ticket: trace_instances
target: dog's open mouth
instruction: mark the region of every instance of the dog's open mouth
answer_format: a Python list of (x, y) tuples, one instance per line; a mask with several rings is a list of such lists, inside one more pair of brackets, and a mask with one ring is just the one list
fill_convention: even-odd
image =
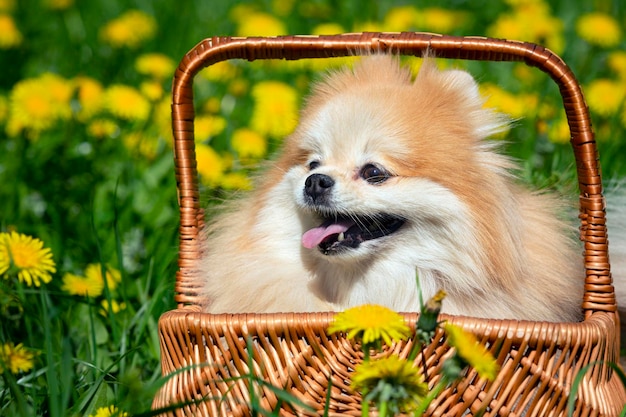
[(307, 231), (302, 235), (302, 242), (303, 246), (310, 249), (317, 246), (322, 253), (326, 255), (331, 255), (350, 248), (357, 248), (362, 242), (387, 236), (395, 232), (405, 223), (405, 219), (400, 217), (387, 214), (381, 214), (372, 216), (355, 216), (337, 215), (331, 218), (327, 218), (320, 226)]

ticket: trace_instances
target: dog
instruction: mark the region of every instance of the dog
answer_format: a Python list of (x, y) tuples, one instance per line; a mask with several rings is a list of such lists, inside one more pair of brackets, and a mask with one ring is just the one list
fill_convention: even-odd
[(446, 292), (442, 313), (486, 318), (570, 322), (582, 319), (583, 263), (575, 227), (559, 214), (568, 211), (561, 197), (526, 189), (515, 176), (516, 163), (500, 151), (500, 142), (487, 139), (509, 127), (511, 120), (486, 106), (472, 75), (462, 70), (439, 70), (432, 59), (426, 57), (416, 77), (393, 56), (376, 53), (357, 62), (354, 67), (336, 71), (312, 87), (295, 131), (285, 139), (280, 155), (260, 178), (257, 188), (208, 221), (202, 236), (205, 243), (198, 268), (203, 279), (202, 295), (207, 313), (260, 313), (338, 311), (361, 304), (378, 304), (403, 312), (420, 311), (420, 294), (425, 301), (441, 289)]

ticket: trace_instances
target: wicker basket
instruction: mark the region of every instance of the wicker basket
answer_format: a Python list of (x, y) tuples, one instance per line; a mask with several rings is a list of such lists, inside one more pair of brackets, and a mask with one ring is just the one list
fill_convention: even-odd
[[(248, 406), (248, 379), (239, 377), (252, 371), (275, 386), (283, 388), (322, 414), (329, 390), (328, 415), (360, 415), (360, 396), (349, 389), (350, 373), (361, 358), (358, 347), (339, 337), (325, 334), (333, 313), (263, 314), (205, 314), (199, 310), (199, 276), (193, 268), (200, 255), (199, 233), (203, 226), (203, 211), (199, 206), (194, 140), (193, 78), (202, 68), (227, 59), (291, 59), (344, 56), (360, 51), (388, 51), (399, 54), (422, 56), (426, 48), (439, 57), (462, 59), (502, 61), (522, 61), (547, 73), (559, 86), (568, 118), (580, 189), (580, 238), (584, 242), (585, 290), (583, 299), (584, 321), (579, 323), (553, 323), (479, 319), (450, 316), (446, 318), (472, 332), (497, 355), (501, 370), (495, 381), (487, 383), (470, 370), (463, 379), (440, 394), (427, 410), (430, 415), (473, 415), (482, 409), (487, 416), (539, 415), (566, 415), (569, 394), (577, 394), (574, 415), (616, 415), (626, 401), (624, 389), (607, 361), (617, 362), (619, 355), (619, 323), (607, 252), (608, 246), (600, 172), (590, 118), (579, 85), (571, 71), (561, 59), (545, 48), (528, 43), (473, 37), (457, 37), (420, 33), (366, 33), (316, 37), (298, 36), (263, 38), (216, 37), (202, 41), (185, 56), (178, 68), (174, 79), (172, 112), (175, 143), (175, 165), (181, 217), (179, 263), (175, 289), (178, 308), (163, 315), (159, 323), (163, 374), (170, 377), (154, 399), (154, 409), (179, 404), (168, 412), (173, 415), (246, 415), (250, 413)], [(437, 337), (416, 360), (429, 371), (430, 383), (436, 383), (443, 359), (451, 353), (443, 338)], [(261, 405), (272, 410), (279, 401), (271, 389), (259, 388)], [(570, 392), (577, 373), (588, 364), (589, 369), (577, 392)], [(279, 415), (310, 415), (310, 411), (283, 405)], [(390, 348), (405, 356), (410, 349), (411, 341)], [(406, 314), (406, 319), (414, 324), (417, 314)], [(254, 341), (250, 352), (247, 343), (249, 338)]]

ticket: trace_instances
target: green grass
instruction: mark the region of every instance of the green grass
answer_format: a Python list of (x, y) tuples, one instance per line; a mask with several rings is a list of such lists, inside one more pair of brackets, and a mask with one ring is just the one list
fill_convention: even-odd
[[(384, 31), (387, 12), (407, 2), (377, 2), (314, 0), (294, 2), (287, 14), (280, 15), (273, 1), (227, 2), (187, 1), (184, 6), (172, 1), (122, 0), (77, 1), (63, 10), (50, 10), (44, 0), (1, 2), (14, 5), (6, 13), (24, 35), (21, 45), (0, 51), (0, 232), (13, 230), (42, 240), (51, 250), (57, 269), (51, 282), (36, 288), (18, 283), (13, 273), (0, 280), (0, 343), (21, 343), (35, 353), (33, 369), (13, 375), (7, 368), (0, 375), (0, 415), (90, 415), (111, 404), (130, 414), (147, 413), (161, 378), (157, 321), (162, 313), (175, 307), (173, 289), (176, 268), (178, 214), (175, 179), (167, 116), (158, 111), (160, 103), (167, 107), (171, 76), (159, 82), (164, 95), (150, 102), (150, 117), (140, 120), (126, 119), (107, 109), (86, 118), (77, 117), (81, 105), (75, 89), (70, 103), (72, 114), (56, 121), (33, 137), (27, 128), (16, 133), (9, 132), (12, 96), (18, 84), (47, 72), (57, 74), (74, 88), (78, 76), (90, 76), (105, 89), (120, 83), (137, 89), (152, 79), (134, 69), (137, 56), (158, 52), (177, 62), (201, 39), (215, 35), (236, 35), (239, 29), (233, 10), (243, 4), (275, 16), (289, 34), (309, 34), (321, 23), (336, 23), (348, 31), (358, 30), (367, 22)], [(482, 83), (493, 83), (515, 95), (535, 94), (544, 112), (529, 107), (508, 137), (507, 151), (523, 162), (522, 178), (537, 186), (571, 190), (575, 181), (572, 154), (568, 144), (554, 143), (540, 126), (550, 127), (559, 119), (560, 99), (554, 83), (542, 74), (520, 83), (514, 64), (454, 62), (469, 69)], [(236, 62), (237, 77), (218, 81), (199, 77), (196, 88), (198, 113), (226, 119), (226, 128), (210, 139), (210, 145), (225, 159), (234, 161), (227, 171), (251, 175), (260, 161), (243, 161), (235, 155), (229, 139), (234, 130), (249, 126), (254, 110), (250, 89), (262, 80), (276, 80), (296, 88), (299, 102), (319, 72), (309, 67)], [(553, 0), (548, 3), (551, 16), (563, 24), (558, 33), (564, 41), (562, 55), (586, 88), (594, 80), (606, 78), (626, 85), (625, 78), (606, 65), (612, 54), (625, 48), (624, 35), (625, 7), (619, 0), (599, 0), (574, 8), (569, 1)], [(626, 116), (623, 104), (608, 116), (593, 115), (604, 176), (610, 179), (626, 176)], [(485, 35), (496, 20), (512, 12), (506, 2), (447, 0), (438, 4), (447, 11), (462, 11), (466, 18), (448, 32), (457, 35)], [(154, 17), (157, 31), (134, 48), (113, 48), (98, 33), (105, 23), (134, 8)], [(89, 263), (108, 264), (121, 272), (121, 284), (97, 297), (72, 296), (62, 289), (64, 273), (81, 274)], [(621, 23), (622, 39), (611, 47), (594, 46), (579, 37), (575, 29), (577, 18), (595, 9), (606, 12)], [(116, 131), (98, 139), (89, 126), (97, 118), (114, 122)], [(232, 192), (203, 184), (202, 200), (205, 205)], [(100, 314), (103, 299), (126, 304), (119, 313)], [(138, 133), (145, 135), (143, 145), (132, 145), (126, 138)], [(267, 133), (270, 154), (282, 140)], [(435, 31), (425, 23), (412, 29)], [(217, 98), (217, 105), (206, 111), (210, 99)], [(426, 2), (417, 2), (416, 9), (427, 9)]]

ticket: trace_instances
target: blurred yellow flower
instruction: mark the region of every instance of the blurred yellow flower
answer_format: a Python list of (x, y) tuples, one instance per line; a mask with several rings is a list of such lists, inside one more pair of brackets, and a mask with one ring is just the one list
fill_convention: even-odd
[(530, 1), (531, 2), (516, 2), (514, 9), (510, 12), (499, 15), (495, 22), (486, 29), (487, 36), (536, 43), (547, 47), (558, 54), (562, 53), (565, 45), (563, 30), (564, 26), (563, 21), (558, 18), (553, 16), (549, 7), (546, 3)]
[(219, 183), (220, 187), (226, 190), (249, 190), (252, 188), (252, 184), (250, 180), (246, 174), (241, 172), (230, 172), (223, 175), (220, 179)]
[(157, 28), (156, 20), (151, 16), (139, 10), (130, 10), (115, 19), (108, 22), (100, 29), (100, 38), (106, 43), (116, 48), (128, 47), (132, 49), (136, 48), (144, 42), (151, 39), (155, 36)]
[(264, 157), (267, 152), (267, 140), (260, 134), (253, 130), (245, 128), (241, 128), (234, 131), (232, 135), (231, 142), (232, 149), (236, 152), (239, 157), (243, 159), (249, 158), (256, 159)]
[(196, 117), (194, 124), (194, 138), (196, 142), (201, 142), (210, 140), (213, 137), (220, 134), (224, 130), (226, 126), (226, 120), (222, 117), (210, 115), (203, 115)]
[(263, 135), (268, 135), (276, 137), (282, 137), (291, 133), (296, 128), (298, 117), (298, 96), (296, 90), (290, 86), (284, 83), (276, 81), (263, 81), (253, 86), (251, 93), (254, 100), (254, 106), (251, 120), (250, 127)]
[(486, 97), (485, 107), (495, 109), (508, 115), (516, 119), (531, 116), (535, 114), (539, 103), (539, 99), (537, 95), (533, 93), (514, 94), (505, 90), (494, 84), (486, 83), (480, 86), (483, 97)]
[(28, 286), (34, 286), (39, 287), (41, 282), (46, 283), (50, 282), (52, 278), (51, 274), (56, 272), (56, 267), (50, 248), (44, 248), (42, 240), (13, 231), (0, 233), (0, 273), (6, 280), (11, 275), (16, 275), (19, 281), (24, 283)]
[(286, 27), (282, 21), (271, 15), (260, 12), (253, 12), (238, 20), (237, 23), (236, 36), (241, 36), (245, 37), (252, 36), (278, 36), (287, 34), (287, 30)]
[(620, 43), (622, 34), (619, 22), (612, 16), (608, 14), (600, 12), (594, 12), (585, 14), (578, 18), (575, 26), (577, 34), (584, 40), (593, 45), (608, 48), (617, 46)]
[(44, 4), (48, 9), (57, 10), (64, 10), (69, 8), (74, 5), (74, 0), (44, 0)]
[(292, 12), (295, 0), (272, 0), (272, 9), (273, 13), (279, 16), (284, 17), (288, 16)]
[(52, 127), (58, 121), (70, 118), (72, 111), (70, 103), (74, 88), (70, 82), (55, 74), (47, 73), (35, 78), (22, 80), (16, 83), (10, 95), (10, 113), (7, 125), (7, 133), (12, 136), (16, 136), (24, 130), (33, 138), (37, 138), (40, 132)]
[(0, 12), (10, 12), (14, 11), (16, 4), (16, 0), (0, 0)]
[(224, 167), (221, 159), (217, 152), (211, 147), (204, 144), (200, 143), (196, 145), (196, 150), (197, 170), (203, 183), (210, 186), (216, 186), (223, 175)]
[(81, 276), (70, 273), (65, 273), (62, 279), (63, 285), (62, 283), (61, 289), (71, 295), (75, 295), (89, 297), (97, 297), (101, 295), (104, 287), (104, 283), (100, 276), (93, 274), (89, 276)]
[(620, 51), (614, 51), (609, 54), (607, 58), (607, 64), (610, 69), (616, 73), (618, 77), (622, 80), (626, 80), (626, 51)]
[(384, 31), (384, 27), (383, 29), (382, 23), (371, 21), (368, 21), (364, 22), (356, 22), (353, 27), (352, 31), (357, 33), (366, 32), (380, 32)]
[(443, 326), (447, 336), (448, 344), (456, 349), (456, 353), (465, 363), (474, 368), (481, 378), (485, 378), (489, 380), (494, 380), (498, 371), (498, 367), (497, 363), (489, 351), (482, 345), (478, 341), (472, 333), (467, 332), (460, 327), (456, 325), (446, 322)]
[(8, 15), (4, 14), (0, 14), (0, 49), (8, 49), (16, 47), (21, 44), (23, 40), (23, 36), (17, 27), (12, 17)]
[(387, 13), (383, 22), (383, 27), (385, 31), (398, 32), (414, 30), (419, 17), (419, 11), (413, 6), (408, 5), (406, 6), (402, 6), (392, 7)]
[(419, 30), (441, 33), (448, 33), (464, 25), (468, 18), (466, 14), (462, 12), (435, 7), (431, 7), (419, 11), (417, 20)]
[(172, 59), (165, 55), (160, 53), (149, 53), (147, 54), (143, 54), (138, 57), (135, 62), (135, 68), (138, 73), (156, 78), (156, 79), (161, 80), (171, 77), (173, 75), (176, 68), (176, 64)]
[(155, 125), (156, 125), (159, 137), (165, 139), (166, 143), (171, 145), (173, 141), (173, 137), (171, 119), (171, 100), (169, 96), (167, 96), (163, 99), (155, 104), (153, 119)]
[(552, 121), (548, 127), (547, 132), (547, 137), (551, 142), (560, 144), (564, 144), (569, 142), (571, 137), (569, 126), (566, 118), (564, 114), (563, 116), (556, 119)]
[(111, 300), (110, 305), (107, 299), (101, 301), (101, 305), (102, 309), (100, 310), (100, 314), (106, 317), (110, 314), (108, 313), (116, 314), (121, 311), (126, 309), (126, 305), (125, 302), (119, 302), (115, 300)]
[(77, 117), (82, 120), (89, 119), (102, 109), (103, 103), (104, 89), (98, 80), (88, 77), (77, 77), (74, 81), (77, 91), (77, 96), (80, 107), (77, 113)]
[(363, 362), (357, 365), (351, 377), (351, 389), (363, 393), (363, 400), (374, 402), (379, 408), (388, 407), (389, 415), (396, 415), (402, 412), (409, 412), (414, 409), (424, 400), (428, 393), (428, 385), (419, 369), (413, 365), (410, 361), (404, 360), (395, 355)]
[(149, 81), (145, 81), (140, 83), (139, 89), (142, 94), (151, 101), (156, 101), (163, 97), (164, 91), (162, 84), (159, 81), (153, 80)]
[(87, 133), (92, 136), (99, 139), (114, 137), (119, 131), (119, 127), (114, 121), (106, 119), (98, 119), (91, 122), (87, 127)]
[(341, 34), (345, 32), (345, 29), (341, 25), (337, 23), (330, 22), (328, 23), (323, 23), (318, 25), (313, 28), (311, 34), (316, 36), (323, 35), (328, 35)]
[(221, 82), (229, 80), (235, 77), (239, 72), (237, 66), (227, 60), (218, 62), (205, 68), (200, 71), (199, 76), (214, 82)]
[(122, 119), (132, 121), (143, 121), (147, 119), (151, 109), (150, 103), (139, 91), (132, 87), (124, 85), (116, 84), (109, 87), (104, 94), (104, 104), (106, 109), (113, 115)]
[(128, 413), (124, 412), (122, 412), (116, 407), (112, 405), (111, 405), (107, 407), (101, 407), (97, 409), (95, 413), (90, 415), (89, 417), (128, 417)]
[(22, 343), (15, 345), (11, 342), (3, 344), (0, 350), (0, 374), (4, 373), (5, 370), (9, 370), (13, 374), (18, 374), (22, 372), (27, 372), (34, 367), (34, 360), (35, 354), (23, 346)]
[[(105, 268), (106, 285), (109, 290), (114, 290), (121, 281), (121, 275), (120, 271), (110, 266), (107, 265), (103, 267)], [(99, 263), (88, 264), (85, 270), (85, 278), (94, 282), (98, 281), (103, 283), (103, 288), (105, 282), (102, 274), (102, 270), (103, 266)]]
[(158, 138), (153, 136), (144, 130), (134, 130), (122, 136), (122, 140), (127, 149), (138, 153), (149, 160), (151, 160), (155, 158), (158, 152), (159, 144)]
[(347, 309), (342, 312), (336, 314), (334, 319), (328, 329), (328, 333), (343, 332), (347, 333), (347, 338), (352, 339), (356, 337), (360, 339), (364, 345), (371, 344), (376, 342), (382, 339), (385, 343), (389, 345), (394, 341), (405, 339), (410, 334), (410, 330), (403, 317), (399, 314), (383, 306), (370, 304), (366, 304)]
[(588, 104), (591, 112), (603, 117), (609, 117), (617, 113), (624, 100), (626, 92), (626, 85), (622, 83), (610, 79), (602, 78), (591, 81), (585, 90)]

